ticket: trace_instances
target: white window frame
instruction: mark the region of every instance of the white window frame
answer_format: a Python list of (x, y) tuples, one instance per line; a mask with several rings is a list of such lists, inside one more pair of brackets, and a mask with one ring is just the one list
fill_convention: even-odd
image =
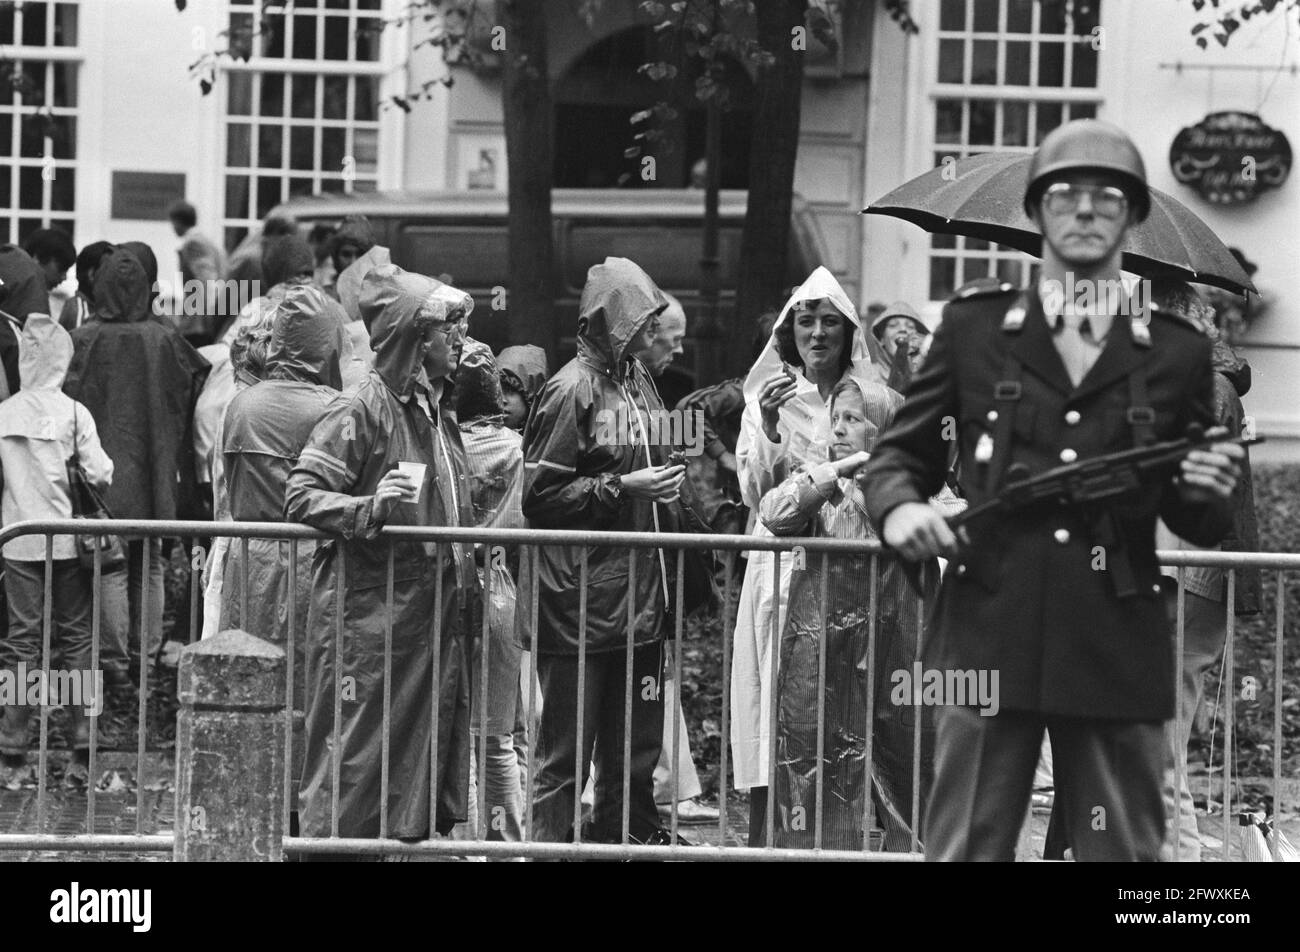
[[(1000, 145), (1003, 134), (1003, 110), (996, 108), (993, 144), (969, 146), (970, 109), (963, 109), (961, 144), (935, 142), (939, 102), (950, 100), (1062, 104), (1062, 122), (1077, 116), (1080, 107), (1085, 107), (1097, 116), (1104, 106), (1101, 57), (1109, 51), (1102, 49), (1098, 55), (1097, 85), (1088, 88), (1064, 85), (1059, 87), (980, 84), (968, 82), (973, 63), (972, 42), (981, 39), (1030, 43), (1029, 82), (1037, 80), (1040, 46), (1045, 42), (1061, 42), (1064, 47), (1063, 81), (1072, 77), (1075, 42), (1047, 38), (1072, 36), (1068, 31), (1063, 34), (1041, 34), (1041, 3), (1034, 3), (1030, 33), (1007, 33), (1007, 0), (999, 0), (998, 32), (992, 33), (974, 31), (974, 4), (989, 0), (965, 0), (967, 29), (960, 31), (940, 31), (940, 0), (929, 3), (931, 16), (923, 68), (925, 95), (922, 126), (919, 137), (926, 163), (933, 163), (941, 152), (964, 156), (992, 150), (1031, 153), (1036, 149), (1037, 110), (1030, 107), (1025, 146)], [(986, 249), (966, 249), (970, 239), (928, 235), (924, 251), (922, 283), (929, 310), (937, 310), (945, 298), (931, 298), (931, 272), (934, 260), (951, 259), (956, 261), (954, 290), (977, 277), (1000, 274), (1021, 285), (1027, 283), (1034, 260), (1020, 252), (989, 244)], [(940, 40), (965, 39), (963, 83), (939, 83)], [(1006, 45), (998, 42), (997, 77), (1005, 77)], [(1107, 9), (1119, 0), (1091, 0), (1101, 4), (1103, 31)], [(952, 248), (935, 248), (935, 240), (954, 243)]]
[[(385, 104), (404, 80), (403, 71), (395, 68), (410, 29), (405, 22), (393, 23), (397, 0), (383, 0), (378, 10), (319, 8), (294, 9), (292, 3), (270, 8), (269, 14), (286, 13), (286, 29), (282, 44), (286, 54), (292, 53), (293, 16), (313, 15), (318, 22), (315, 60), (253, 56), (247, 61), (228, 62), (223, 68), (228, 75), (221, 85), (221, 112), (219, 205), (223, 243), (228, 230), (260, 227), (255, 179), (265, 177), (280, 178), (282, 201), (288, 200), (291, 180), (312, 180), (312, 194), (321, 194), (324, 182), (340, 182), (342, 192), (369, 191), (391, 186), (396, 178), (396, 163), (400, 155), (400, 121)], [(379, 35), (379, 60), (324, 60), (325, 31), (321, 22), (325, 16), (347, 16), (351, 21), (350, 42), (355, 43), (356, 21), (375, 19), (387, 21)], [(290, 89), (286, 83), (283, 115), (262, 117), (259, 113), (262, 77), (268, 74), (317, 77), (313, 117), (293, 117)], [(375, 79), (378, 90), (374, 120), (353, 120), (358, 83), (349, 81), (345, 119), (323, 119), (324, 80), (333, 77)], [(315, 161), (311, 170), (291, 168), (291, 140), (293, 128), (312, 128)], [(337, 170), (320, 168), (321, 146), (325, 129), (345, 129), (344, 165)], [(226, 200), (227, 182), (231, 176), (246, 176), (251, 181), (247, 217), (228, 217)], [(265, 125), (283, 130), (279, 168), (257, 166), (260, 130)], [(227, 165), (231, 125), (249, 125), (248, 165)], [(250, 115), (231, 114), (229, 76), (250, 76)], [(357, 168), (356, 133), (372, 133), (375, 152), (372, 165), (364, 170)], [(261, 3), (246, 5), (229, 4), (229, 15), (247, 12), (257, 19)]]
[[(74, 106), (53, 106), (54, 69), (47, 69), (43, 108), (53, 116), (71, 118), (74, 123), (72, 153), (76, 158), (55, 158), (51, 139), (45, 138), (42, 157), (22, 156), (22, 122), (32, 115), (32, 104), (24, 102), (21, 93), (15, 89), (12, 104), (0, 105), (0, 114), (11, 116), (11, 153), (0, 165), (0, 175), (10, 176), (10, 201), (0, 209), (7, 241), (18, 243), (20, 221), (40, 219), (42, 229), (64, 224), (69, 234), (75, 234), (77, 211), (77, 196), (74, 188), (70, 209), (56, 211), (52, 209), (53, 183), (61, 169), (77, 173), (81, 155), (80, 143), (76, 141), (81, 131), (84, 13), (80, 0), (57, 0), (77, 8), (77, 46), (53, 46), (56, 0), (28, 0), (14, 7), (14, 44), (0, 46), (0, 54), (13, 63), (39, 62), (51, 67), (63, 64), (73, 64)], [(39, 4), (47, 9), (46, 42), (44, 46), (22, 45), (22, 24), (25, 6)], [(20, 205), (22, 169), (38, 168), (42, 170), (42, 196), (40, 208), (25, 208)]]

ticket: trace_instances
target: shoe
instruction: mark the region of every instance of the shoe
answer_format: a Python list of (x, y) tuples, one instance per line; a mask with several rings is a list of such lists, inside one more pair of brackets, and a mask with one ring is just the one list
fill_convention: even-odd
[(675, 841), (668, 829), (657, 829), (644, 840), (638, 840), (634, 837), (630, 837), (631, 842), (648, 846), (669, 846), (673, 845), (688, 846), (694, 845), (678, 834)]
[[(719, 808), (701, 803), (697, 797), (677, 802), (677, 817), (679, 825), (704, 825), (718, 823), (720, 816)], [(657, 808), (661, 819), (668, 826), (671, 822), (671, 812), (672, 808), (670, 804), (659, 804)]]
[(62, 784), (65, 790), (76, 791), (85, 791), (89, 784), (89, 774), (87, 764), (75, 760), (69, 763), (64, 773)]
[[(25, 758), (20, 758), (5, 756), (3, 765), (0, 765), (0, 786), (11, 791), (17, 791), (35, 785), (35, 774), (33, 768), (25, 762)], [(16, 760), (21, 762), (15, 764)]]

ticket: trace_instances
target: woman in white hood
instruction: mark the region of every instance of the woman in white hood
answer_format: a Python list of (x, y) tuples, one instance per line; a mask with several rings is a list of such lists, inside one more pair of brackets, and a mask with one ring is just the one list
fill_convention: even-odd
[[(736, 453), (739, 482), (744, 503), (756, 512), (763, 495), (798, 465), (826, 461), (830, 439), (827, 400), (839, 381), (850, 376), (873, 388), (885, 385), (884, 377), (872, 360), (871, 335), (862, 329), (856, 310), (829, 270), (819, 266), (791, 295), (776, 322), (769, 342), (744, 381), (746, 403)], [(750, 845), (761, 845), (765, 819), (770, 749), (772, 613), (779, 610), (782, 625), (791, 581), (792, 558), (782, 557), (779, 586), (773, 587), (772, 553), (752, 552), (749, 556), (740, 596), (735, 629), (731, 702), (731, 736), (735, 788), (751, 792)], [(753, 535), (772, 535), (761, 523), (754, 524)]]

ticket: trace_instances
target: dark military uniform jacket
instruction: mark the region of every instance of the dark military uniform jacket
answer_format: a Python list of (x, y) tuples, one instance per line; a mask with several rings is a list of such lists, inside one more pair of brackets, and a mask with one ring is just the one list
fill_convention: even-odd
[[(1169, 719), (1174, 713), (1174, 663), (1171, 629), (1160, 593), (1154, 538), (1157, 515), (1177, 534), (1197, 545), (1214, 545), (1230, 527), (1230, 502), (1188, 503), (1171, 477), (1106, 503), (1067, 507), (1055, 503), (971, 523), (972, 547), (946, 574), (925, 648), (926, 668), (998, 670), (1001, 709), (1069, 716), (1147, 721)], [(1145, 319), (1116, 315), (1096, 361), (1077, 387), (1071, 385), (1036, 292), (985, 282), (963, 290), (947, 305), (923, 365), (868, 464), (868, 509), (879, 532), (886, 514), (903, 502), (928, 500), (944, 483), (951, 440), (956, 438), (961, 484), (973, 507), (990, 497), (1015, 465), (1034, 475), (1055, 466), (1155, 440), (1179, 439), (1190, 423), (1212, 426), (1211, 342), (1180, 319), (1149, 310)]]

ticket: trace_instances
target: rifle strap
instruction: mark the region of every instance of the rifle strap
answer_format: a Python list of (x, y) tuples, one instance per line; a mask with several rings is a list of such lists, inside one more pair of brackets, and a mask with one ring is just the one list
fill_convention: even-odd
[(1127, 420), (1132, 430), (1133, 443), (1136, 448), (1156, 442), (1156, 435), (1154, 430), (1155, 414), (1150, 404), (1144, 367), (1138, 366), (1128, 376), (1130, 404), (1126, 414)]
[[(1124, 598), (1137, 593), (1136, 581), (1128, 548), (1128, 542), (1121, 530), (1116, 515), (1110, 507), (1106, 506), (1095, 513), (1092, 522), (1092, 541), (1107, 551), (1107, 568), (1116, 597)], [(1146, 377), (1143, 367), (1137, 367), (1128, 376), (1130, 404), (1126, 414), (1127, 421), (1131, 429), (1135, 448), (1156, 442), (1154, 427), (1155, 415), (1149, 401)]]
[(993, 455), (989, 463), (985, 482), (986, 490), (991, 493), (998, 491), (1009, 460), (1014, 430), (1015, 417), (1022, 394), (1022, 363), (1015, 354), (1008, 350), (1002, 370), (1001, 379), (995, 384), (994, 391), (995, 410), (998, 416), (994, 422)]

